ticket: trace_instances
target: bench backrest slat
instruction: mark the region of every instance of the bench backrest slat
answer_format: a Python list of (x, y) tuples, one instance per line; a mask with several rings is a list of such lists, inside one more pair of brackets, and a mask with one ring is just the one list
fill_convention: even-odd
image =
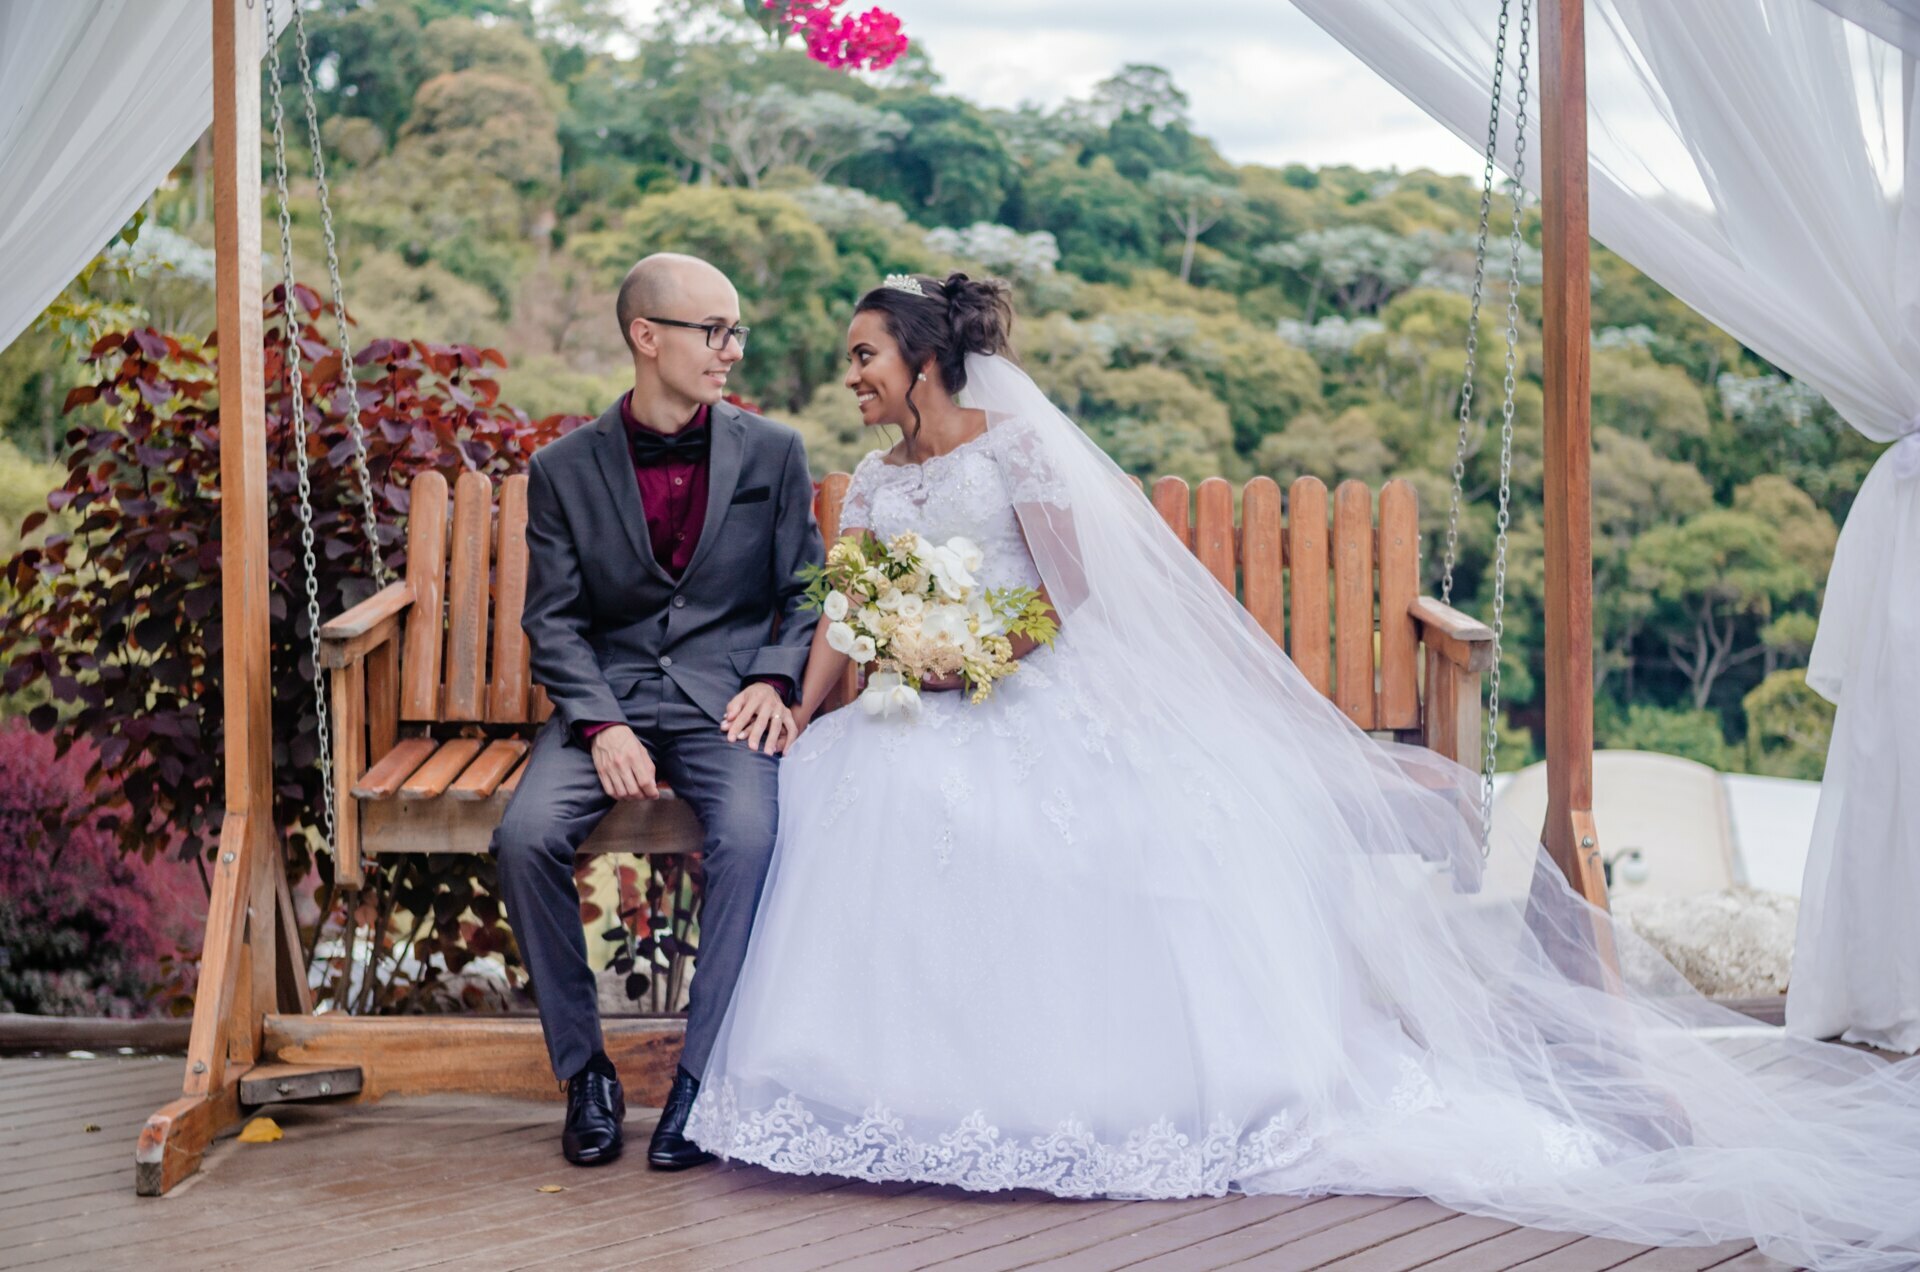
[(492, 481), (478, 472), (463, 472), (456, 481), (449, 568), (446, 673), (442, 718), (453, 721), (478, 721), (484, 718), (489, 597), (488, 593), (493, 495)]
[(1418, 631), (1410, 609), (1419, 596), (1419, 546), (1417, 497), (1411, 484), (1401, 479), (1387, 482), (1380, 491), (1378, 545), (1381, 690), (1376, 727), (1383, 729), (1411, 729), (1419, 727), (1418, 654)]
[(1375, 728), (1375, 649), (1372, 492), (1364, 483), (1349, 479), (1335, 490), (1332, 546), (1334, 565), (1335, 702), (1361, 729)]
[(1286, 551), (1290, 585), (1289, 628), (1286, 648), (1296, 665), (1319, 692), (1330, 697), (1333, 685), (1329, 638), (1330, 634), (1328, 522), (1327, 491), (1320, 479), (1308, 476), (1296, 479), (1289, 488)]
[(444, 630), (443, 606), (447, 536), (447, 488), (445, 480), (437, 471), (419, 474), (410, 483), (407, 578), (415, 599), (407, 620), (402, 662), (401, 718), (414, 721), (439, 719), (440, 704), (440, 677)]
[(525, 722), (528, 718), (530, 679), (530, 648), (521, 624), (526, 591), (528, 552), (526, 540), (528, 478), (523, 473), (507, 478), (501, 485), (495, 558), (496, 562), (492, 632), (492, 664), (487, 701), (487, 720), (500, 723)]

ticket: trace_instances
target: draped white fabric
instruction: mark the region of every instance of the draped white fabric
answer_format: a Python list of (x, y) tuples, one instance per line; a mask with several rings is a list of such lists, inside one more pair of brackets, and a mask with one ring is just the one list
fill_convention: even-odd
[[(1874, 441), (1897, 442), (1873, 469), (1847, 519), (1828, 583), (1808, 681), (1839, 706), (1803, 897), (1788, 1019), (1794, 1031), (1920, 1049), (1920, 943), (1910, 917), (1920, 905), (1920, 770), (1920, 670), (1912, 657), (1920, 627), (1920, 203), (1905, 196), (1920, 168), (1920, 106), (1914, 52), (1920, 45), (1920, 2), (1905, 0), (1587, 0), (1592, 229), (1596, 237), (1760, 354), (1825, 395), (1854, 427)], [(1496, 22), (1488, 0), (1294, 0), (1297, 6), (1402, 92), (1477, 148), (1485, 145)], [(1502, 164), (1511, 171), (1512, 92), (1502, 127)], [(1517, 57), (1518, 3), (1507, 49), (1510, 77)], [(1529, 132), (1537, 136), (1537, 79)], [(1537, 149), (1526, 174), (1537, 189)]]
[(210, 5), (204, 0), (7, 0), (0, 4), (0, 349), (11, 343), (123, 225), (206, 128), (212, 118)]

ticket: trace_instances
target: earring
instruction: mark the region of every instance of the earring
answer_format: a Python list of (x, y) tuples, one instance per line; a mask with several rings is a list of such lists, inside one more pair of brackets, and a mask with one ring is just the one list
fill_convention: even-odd
[(923, 383), (926, 379), (926, 375), (924, 373), (919, 373), (916, 378)]

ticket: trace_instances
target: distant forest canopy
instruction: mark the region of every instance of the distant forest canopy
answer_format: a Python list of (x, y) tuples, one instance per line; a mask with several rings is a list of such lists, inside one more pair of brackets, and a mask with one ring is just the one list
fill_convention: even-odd
[[(1480, 197), (1478, 180), (1416, 172), (1232, 164), (1190, 126), (1187, 95), (1162, 68), (1136, 63), (1056, 109), (986, 110), (943, 88), (935, 51), (915, 43), (886, 70), (855, 75), (820, 66), (751, 0), (669, 0), (654, 25), (634, 30), (612, 0), (323, 0), (307, 12), (347, 297), (361, 333), (491, 345), (508, 355), (503, 397), (530, 415), (602, 410), (631, 375), (612, 313), (613, 285), (639, 255), (666, 248), (704, 255), (732, 275), (755, 335), (734, 387), (804, 431), (817, 473), (850, 468), (871, 445), (840, 379), (845, 319), (857, 297), (892, 271), (996, 273), (1016, 286), (1018, 355), (1043, 386), (1124, 467), (1139, 476), (1410, 479), (1421, 493), (1428, 575), (1438, 578), (1456, 439)], [(1818, 777), (1831, 717), (1803, 676), (1837, 527), (1876, 452), (1816, 394), (1791, 381), (1598, 244), (1593, 261), (1593, 418), (1598, 726), (1601, 744), (1677, 752), (1721, 768)], [(212, 329), (208, 147), (201, 143), (129, 231), (0, 360), (0, 415), (11, 451), (0, 472), (0, 550), (59, 473), (65, 392), (86, 378), (77, 356), (103, 331), (141, 321), (196, 340)], [(1541, 429), (1538, 218), (1529, 211), (1522, 254), (1503, 762), (1525, 762), (1540, 722)], [(1454, 602), (1471, 613), (1490, 611), (1507, 266), (1505, 201), (1495, 199)], [(319, 209), (296, 80), (287, 101), (297, 259), (305, 282), (324, 285)]]

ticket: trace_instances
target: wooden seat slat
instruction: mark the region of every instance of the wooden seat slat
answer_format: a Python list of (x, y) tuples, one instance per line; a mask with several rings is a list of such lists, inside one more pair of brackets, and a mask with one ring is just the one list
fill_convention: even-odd
[(521, 739), (498, 739), (491, 742), (465, 769), (446, 791), (453, 799), (473, 800), (482, 799), (491, 795), (528, 752), (529, 744)]
[(432, 799), (442, 794), (482, 749), (484, 740), (473, 738), (456, 738), (446, 742), (401, 785), (399, 795), (402, 800)]
[(497, 789), (497, 793), (504, 795), (510, 795), (517, 786), (530, 761), (531, 755), (531, 747), (528, 756), (521, 759), (504, 778)]
[(377, 761), (351, 789), (356, 799), (379, 800), (392, 798), (411, 775), (436, 752), (439, 744), (432, 739), (415, 737), (399, 741)]

